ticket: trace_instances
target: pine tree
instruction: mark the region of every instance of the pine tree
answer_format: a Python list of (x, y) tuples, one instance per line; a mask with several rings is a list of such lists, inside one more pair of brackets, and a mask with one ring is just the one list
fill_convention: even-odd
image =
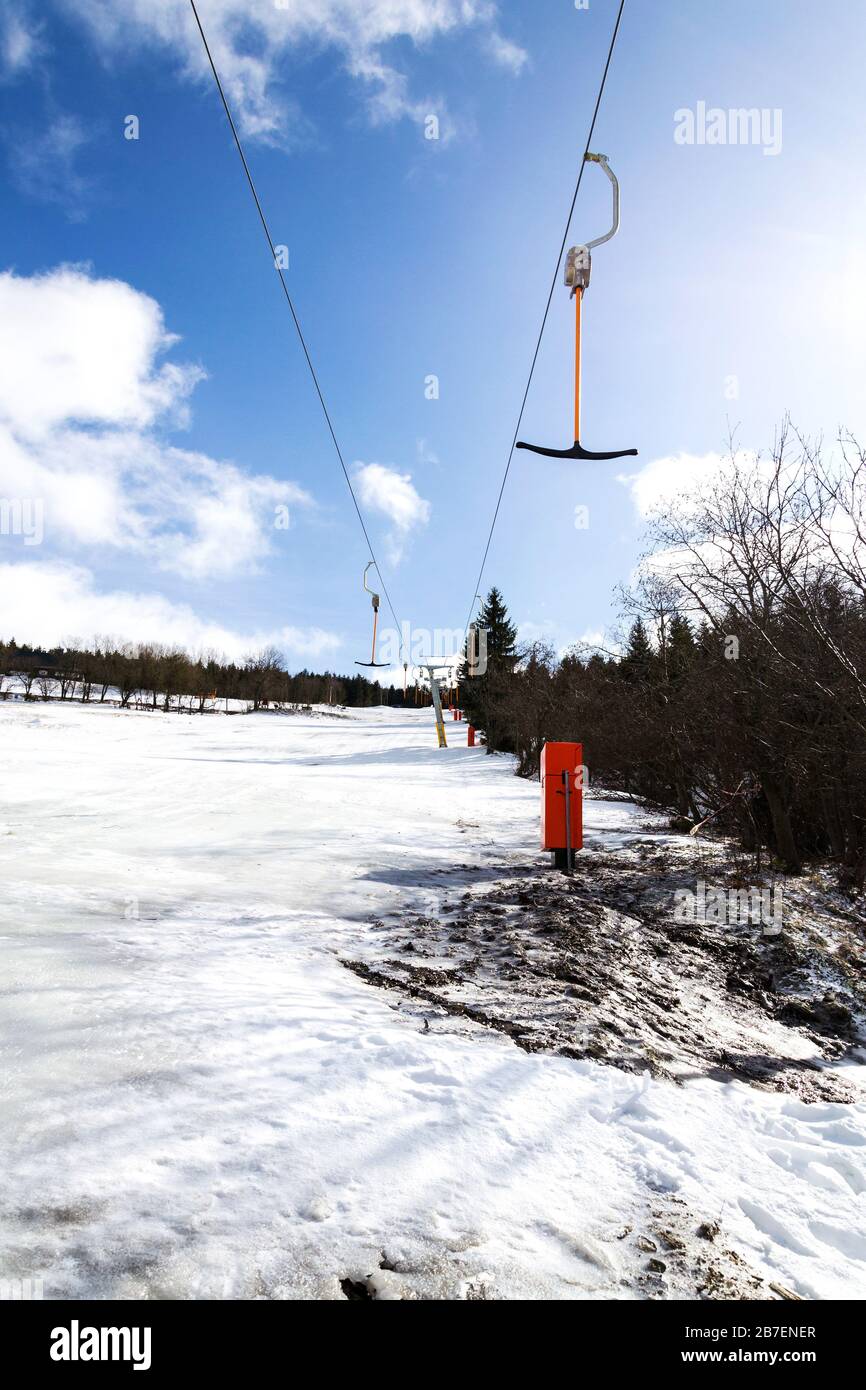
[(516, 626), (510, 621), (505, 603), (499, 590), (494, 585), (491, 589), (476, 621), (476, 627), (487, 630), (487, 650), (488, 662), (493, 658), (513, 659), (515, 655)]
[(677, 680), (689, 670), (694, 660), (696, 649), (695, 639), (689, 620), (677, 612), (671, 619), (668, 634), (667, 658), (668, 676), (669, 680)]
[(630, 629), (626, 651), (620, 663), (620, 672), (623, 678), (631, 683), (646, 682), (650, 679), (655, 661), (655, 656), (643, 622), (639, 616)]
[[(512, 682), (517, 655), (515, 646), (517, 634), (500, 591), (494, 586), (490, 591), (474, 624), (480, 634), (475, 644), (468, 644), (460, 674), (461, 699), (468, 721), (485, 732), (488, 751), (509, 750), (510, 742), (503, 734), (499, 710)], [(473, 674), (473, 668), (486, 655), (486, 667), (481, 674)]]

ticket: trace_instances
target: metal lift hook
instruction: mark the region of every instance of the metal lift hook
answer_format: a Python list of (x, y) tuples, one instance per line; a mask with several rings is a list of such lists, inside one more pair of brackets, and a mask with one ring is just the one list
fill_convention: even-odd
[(376, 646), (378, 615), (380, 600), (379, 594), (372, 590), (367, 583), (367, 574), (370, 568), (376, 563), (372, 560), (366, 565), (363, 576), (363, 586), (365, 591), (371, 595), (373, 614), (373, 627), (371, 660), (367, 662), (356, 661), (355, 664), (364, 667), (383, 667), (389, 664), (376, 662)]
[(603, 235), (586, 243), (585, 248), (588, 252), (612, 239), (619, 229), (620, 221), (620, 197), (618, 180), (609, 165), (607, 156), (602, 154), (594, 154), (588, 153), (585, 161), (597, 163), (601, 166), (611, 183), (612, 187), (613, 209), (612, 207), (613, 222), (610, 230)]
[(545, 456), (589, 460), (607, 460), (628, 456), (636, 456), (638, 451), (634, 449), (605, 452), (595, 452), (584, 449), (580, 443), (581, 367), (581, 319), (582, 297), (589, 285), (591, 272), (591, 250), (613, 238), (620, 226), (620, 204), (619, 185), (605, 155), (586, 153), (585, 160), (601, 166), (611, 183), (613, 200), (613, 224), (608, 232), (582, 245), (572, 247), (567, 253), (564, 280), (565, 285), (576, 302), (575, 315), (575, 382), (574, 405), (574, 443), (572, 447), (562, 450), (538, 446), (520, 441), (515, 448), (528, 450)]

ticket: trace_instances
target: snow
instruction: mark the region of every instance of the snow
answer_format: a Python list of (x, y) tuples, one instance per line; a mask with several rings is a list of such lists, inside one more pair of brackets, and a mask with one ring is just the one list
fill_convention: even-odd
[[(683, 1211), (696, 1221), (719, 1221), (729, 1243), (751, 1270), (810, 1299), (866, 1295), (866, 1105), (806, 1104), (787, 1095), (697, 1077), (679, 1086), (584, 1061), (521, 1050), (505, 1035), (437, 1018), (427, 1032), (394, 994), (372, 988), (339, 961), (369, 951), (376, 917), (404, 910), (435, 912), (446, 883), (481, 884), (537, 860), (538, 787), (513, 777), (510, 761), (465, 748), (465, 725), (446, 725), (453, 748), (437, 750), (431, 712), (374, 709), (336, 720), (323, 714), (184, 717), (63, 704), (0, 704), (4, 764), (0, 859), (3, 875), (1, 1029), (3, 1044), (0, 1277), (42, 1277), (46, 1297), (338, 1297), (341, 1279), (366, 1280), (379, 1298), (626, 1298), (646, 1295), (631, 1233)], [(589, 800), (586, 843), (609, 850), (648, 833), (636, 807)]]

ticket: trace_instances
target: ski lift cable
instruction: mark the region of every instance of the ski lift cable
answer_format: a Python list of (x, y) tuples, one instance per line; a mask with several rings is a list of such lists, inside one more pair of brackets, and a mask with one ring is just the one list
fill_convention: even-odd
[(294, 304), (278, 259), (276, 248), (228, 102), (194, 0), (189, 0), (219, 96), (221, 100), (274, 263), (321, 407), (372, 561), (379, 576), (381, 587), (398, 632), (401, 636), (401, 655), (403, 651), (402, 627), (392, 602), (367, 529), (332, 421)]
[(594, 131), (612, 60), (626, 0), (620, 0), (617, 14), (597, 95), (585, 146), (549, 292), (531, 363), (528, 377), (522, 400), (483, 555), (480, 569), (474, 587), (474, 596), (465, 627), (464, 639), (468, 634), (476, 599), (478, 595), (513, 458), (552, 302), (582, 180), (593, 139)]

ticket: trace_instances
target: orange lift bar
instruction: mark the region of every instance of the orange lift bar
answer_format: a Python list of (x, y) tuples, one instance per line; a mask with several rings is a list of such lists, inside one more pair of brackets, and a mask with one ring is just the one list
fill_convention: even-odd
[(602, 452), (587, 451), (580, 443), (581, 423), (581, 319), (583, 294), (589, 286), (591, 270), (591, 250), (613, 238), (619, 227), (620, 202), (618, 181), (610, 168), (606, 155), (586, 153), (586, 160), (600, 165), (611, 182), (613, 193), (613, 225), (606, 234), (583, 245), (572, 247), (567, 254), (564, 283), (575, 299), (575, 386), (574, 409), (574, 444), (568, 449), (557, 449), (538, 446), (520, 441), (515, 448), (527, 450), (549, 457), (591, 460), (609, 460), (638, 454), (637, 449)]

